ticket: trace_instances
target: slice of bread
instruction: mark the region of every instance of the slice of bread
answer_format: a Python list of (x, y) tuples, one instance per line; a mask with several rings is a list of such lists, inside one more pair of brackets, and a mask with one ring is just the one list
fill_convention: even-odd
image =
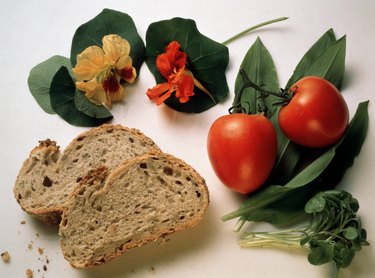
[(103, 165), (112, 170), (125, 161), (152, 151), (159, 150), (157, 146), (153, 141), (138, 130), (124, 127), (119, 125), (110, 125), (106, 124), (89, 130), (76, 137), (61, 154), (59, 148), (54, 141), (48, 139), (40, 142), (39, 146), (33, 149), (21, 168), (14, 187), (14, 195), (23, 210), (48, 224), (58, 224), (61, 219), (61, 214), (71, 193), (72, 193), (80, 181), (87, 173), (91, 169), (96, 169), (99, 165)]
[(153, 154), (144, 155), (128, 161), (110, 173), (104, 166), (92, 171), (82, 180), (72, 196), (71, 202), (63, 214), (59, 232), (61, 239), (61, 245), (64, 256), (74, 267), (85, 268), (102, 264), (118, 256), (131, 249), (156, 240), (164, 236), (193, 226), (199, 222), (207, 210), (209, 202), (209, 195), (204, 179), (191, 167), (183, 161), (165, 153), (158, 152)]

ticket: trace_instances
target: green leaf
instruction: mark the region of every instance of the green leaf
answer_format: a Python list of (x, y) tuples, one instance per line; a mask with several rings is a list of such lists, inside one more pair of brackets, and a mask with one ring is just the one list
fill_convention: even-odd
[(349, 125), (347, 131), (342, 140), (338, 144), (335, 157), (331, 164), (326, 169), (321, 177), (322, 180), (327, 186), (330, 185), (332, 186), (340, 182), (343, 176), (347, 169), (353, 165), (355, 157), (360, 153), (361, 149), (366, 137), (369, 124), (368, 111), (368, 107), (369, 101), (364, 101), (358, 105), (356, 112)]
[(107, 118), (111, 118), (112, 116), (108, 109), (103, 106), (98, 106), (90, 102), (84, 94), (84, 93), (76, 89), (74, 96), (74, 102), (75, 106), (78, 110), (91, 117), (100, 119), (102, 118), (106, 119)]
[(306, 76), (311, 75), (319, 76), (331, 82), (336, 88), (340, 89), (344, 77), (345, 67), (346, 45), (346, 36), (345, 36), (338, 40), (329, 47), (326, 50), (311, 66), (305, 73)]
[[(241, 64), (240, 69), (243, 69), (250, 80), (256, 84), (260, 85), (264, 85), (264, 89), (275, 92), (279, 92), (279, 86), (278, 79), (274, 63), (270, 54), (258, 36), (255, 42), (250, 48), (246, 54)], [(260, 98), (261, 94), (253, 88), (249, 87), (244, 89), (244, 81), (241, 75), (238, 73), (235, 83), (235, 98), (233, 104), (234, 107), (239, 104), (246, 109), (246, 113), (251, 114), (258, 114), (258, 106), (266, 106), (270, 114), (276, 113), (273, 105), (275, 102), (280, 101), (280, 98), (270, 95), (264, 99)]]
[(56, 55), (37, 65), (31, 69), (28, 80), (28, 85), (31, 93), (35, 99), (44, 111), (50, 114), (54, 114), (55, 112), (51, 106), (50, 95), (50, 87), (52, 79), (55, 74), (61, 66), (64, 66), (71, 70), (71, 64), (69, 59), (62, 56)]
[(303, 186), (309, 183), (318, 178), (331, 162), (335, 155), (336, 148), (337, 144), (336, 146), (332, 147), (329, 149), (322, 155), (317, 159), (314, 161), (307, 167), (286, 184), (285, 187), (290, 187), (290, 188)]
[(140, 36), (138, 35), (136, 27), (131, 17), (124, 13), (108, 9), (104, 9), (102, 12), (92, 19), (79, 27), (75, 33), (72, 42), (70, 59), (73, 65), (76, 66), (76, 56), (88, 47), (94, 45), (102, 47), (102, 39), (105, 35), (116, 34), (127, 40), (130, 44), (131, 48), (130, 54), (134, 66), (138, 74), (145, 57), (145, 46)]
[(187, 69), (191, 71), (196, 79), (210, 92), (215, 102), (205, 93), (200, 90), (196, 87), (194, 89), (195, 94), (187, 103), (181, 104), (174, 94), (165, 101), (168, 106), (178, 111), (192, 113), (199, 113), (207, 110), (212, 107), (217, 103), (223, 101), (227, 96), (229, 91), (226, 79), (225, 71), (229, 62), (229, 55), (227, 47), (201, 34), (198, 30), (195, 22), (190, 19), (174, 18), (169, 20), (165, 20), (153, 23), (149, 27), (146, 33), (146, 46), (147, 58), (146, 62), (148, 67), (154, 76), (157, 84), (166, 82), (156, 67), (156, 60), (157, 56), (165, 52), (166, 46), (173, 41), (177, 41), (181, 46), (181, 50), (187, 54)]
[(321, 242), (318, 242), (318, 246), (311, 249), (311, 251), (308, 256), (308, 261), (313, 265), (321, 265), (329, 262), (333, 260), (334, 258), (334, 244), (331, 244), (323, 241), (319, 241)]
[(286, 89), (291, 87), (294, 83), (306, 75), (306, 73), (318, 58), (324, 53), (327, 48), (333, 44), (336, 40), (333, 30), (334, 29), (330, 29), (324, 33), (304, 55), (297, 65), (292, 75), (288, 81), (285, 87)]
[(323, 211), (324, 207), (325, 209), (326, 202), (325, 198), (319, 194), (315, 196), (308, 201), (305, 206), (305, 211), (308, 213), (315, 213)]
[(51, 98), (51, 103), (52, 107), (56, 112), (59, 115), (70, 124), (78, 126), (89, 126), (87, 127), (97, 126), (106, 122), (112, 119), (112, 116), (107, 117), (103, 118), (97, 118), (91, 117), (80, 111), (76, 108), (75, 103), (76, 92), (77, 93), (83, 94), (75, 89), (75, 85), (66, 67), (61, 67), (57, 72), (53, 78), (51, 84), (50, 94)]
[(349, 240), (353, 240), (357, 238), (359, 234), (358, 233), (357, 228), (350, 226), (346, 228), (345, 228), (343, 232), (343, 236), (347, 239)]
[(336, 254), (335, 259), (336, 266), (338, 269), (341, 268), (345, 268), (349, 266), (354, 258), (355, 254), (355, 250), (347, 248), (342, 248), (338, 254)]

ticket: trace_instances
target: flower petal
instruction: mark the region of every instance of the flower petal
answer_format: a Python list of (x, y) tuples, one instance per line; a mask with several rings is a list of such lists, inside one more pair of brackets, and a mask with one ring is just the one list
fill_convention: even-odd
[(105, 63), (105, 59), (103, 50), (97, 46), (90, 46), (84, 50), (81, 54), (77, 55), (77, 65), (73, 68), (73, 72), (75, 76), (78, 81), (86, 81), (91, 80), (102, 70)]
[(189, 75), (185, 73), (183, 69), (181, 69), (176, 76), (172, 82), (177, 85), (176, 86), (176, 97), (179, 98), (180, 103), (185, 103), (189, 101), (190, 97), (194, 95), (194, 82), (193, 78)]
[(187, 55), (185, 52), (178, 50), (180, 49), (180, 45), (177, 41), (173, 41), (169, 43), (169, 44), (166, 48), (166, 53), (168, 56), (168, 57), (172, 64), (172, 67), (177, 69), (178, 70), (183, 67), (184, 67), (186, 63)]
[(130, 50), (130, 45), (128, 41), (115, 34), (110, 34), (112, 35), (108, 35), (104, 36), (102, 40), (103, 44), (103, 50), (107, 59), (113, 64), (111, 65), (115, 65), (120, 58), (124, 56), (125, 57), (129, 56)]
[(103, 105), (109, 108), (111, 107), (111, 100), (107, 94), (102, 86), (97, 82), (95, 78), (91, 80), (86, 82), (76, 82), (76, 88), (84, 92), (89, 101), (97, 105)]
[(122, 100), (124, 96), (124, 89), (119, 82), (120, 79), (121, 78), (115, 75), (110, 75), (104, 80), (103, 81), (103, 88), (105, 91), (107, 95), (111, 100), (112, 102), (116, 102)]
[(116, 64), (116, 71), (119, 76), (124, 80), (129, 83), (133, 83), (137, 75), (136, 72), (135, 68), (132, 65), (132, 60), (130, 56), (124, 57), (126, 56), (124, 56), (120, 58)]
[(173, 91), (171, 88), (169, 83), (165, 82), (165, 83), (158, 84), (151, 89), (148, 89), (147, 93), (146, 93), (150, 100), (156, 100), (156, 104), (159, 105), (163, 103), (172, 93)]
[(187, 56), (185, 52), (179, 51), (180, 46), (178, 42), (176, 41), (171, 41), (166, 48), (166, 52), (157, 56), (156, 61), (156, 66), (157, 68), (164, 78), (168, 79), (168, 77), (172, 74), (177, 72), (180, 68), (184, 67), (186, 62)]

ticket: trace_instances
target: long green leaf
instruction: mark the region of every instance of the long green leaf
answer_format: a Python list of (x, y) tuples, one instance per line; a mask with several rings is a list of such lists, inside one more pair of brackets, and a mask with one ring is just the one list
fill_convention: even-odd
[(345, 67), (346, 45), (346, 35), (338, 40), (333, 44), (329, 47), (326, 50), (311, 66), (305, 73), (305, 75), (314, 75), (319, 76), (329, 81), (339, 89), (340, 89), (344, 77)]
[(76, 90), (75, 85), (66, 67), (61, 67), (57, 72), (53, 78), (51, 84), (50, 92), (51, 102), (52, 107), (56, 112), (60, 116), (69, 123), (73, 125), (82, 126), (89, 126), (87, 127), (97, 126), (106, 122), (112, 119), (112, 116), (104, 118), (97, 118), (91, 117), (84, 113), (78, 110), (75, 105), (75, 93), (82, 93)]
[(133, 64), (138, 74), (145, 57), (145, 46), (140, 36), (138, 35), (136, 27), (131, 17), (127, 14), (105, 8), (101, 13), (89, 21), (80, 26), (75, 33), (72, 42), (70, 59), (74, 67), (76, 64), (76, 57), (85, 49), (90, 46), (96, 45), (102, 47), (102, 39), (105, 35), (116, 34), (129, 41), (131, 47), (130, 54)]
[(194, 89), (195, 94), (187, 103), (181, 104), (177, 98), (173, 95), (165, 101), (168, 106), (178, 111), (193, 113), (197, 113), (202, 112), (212, 107), (217, 103), (223, 101), (227, 96), (229, 91), (226, 79), (225, 71), (229, 61), (229, 53), (227, 47), (201, 34), (198, 30), (196, 24), (193, 20), (180, 18), (174, 18), (169, 20), (165, 20), (153, 23), (149, 27), (146, 33), (146, 39), (147, 65), (154, 76), (157, 83), (161, 83), (166, 82), (156, 67), (156, 60), (157, 56), (165, 51), (165, 47), (172, 41), (177, 41), (181, 46), (181, 50), (185, 52), (188, 56), (187, 67), (193, 74), (196, 79), (207, 89), (215, 100), (215, 103), (208, 95), (197, 88)]
[(322, 35), (304, 55), (299, 62), (296, 67), (292, 75), (286, 84), (285, 88), (290, 88), (293, 84), (304, 76), (306, 76), (306, 73), (315, 61), (324, 53), (327, 48), (333, 44), (336, 40), (333, 30), (334, 29), (330, 29)]
[[(241, 64), (240, 69), (243, 69), (250, 80), (255, 83), (260, 85), (264, 85), (264, 89), (271, 91), (278, 92), (279, 90), (279, 83), (274, 63), (270, 54), (262, 42), (259, 37), (258, 37), (246, 54)], [(258, 106), (265, 106), (268, 110), (270, 114), (275, 113), (274, 103), (280, 99), (272, 95), (267, 96), (265, 99), (260, 98), (261, 95), (255, 89), (250, 87), (246, 88), (243, 88), (244, 82), (242, 76), (238, 73), (235, 83), (235, 98), (233, 103), (233, 107), (239, 104), (245, 109), (248, 114), (254, 114), (258, 113)]]
[(31, 93), (37, 102), (41, 107), (44, 111), (50, 114), (56, 114), (51, 105), (50, 96), (50, 87), (52, 79), (55, 74), (61, 66), (64, 66), (71, 70), (71, 64), (69, 59), (62, 56), (56, 55), (42, 62), (31, 69), (28, 80), (28, 85)]

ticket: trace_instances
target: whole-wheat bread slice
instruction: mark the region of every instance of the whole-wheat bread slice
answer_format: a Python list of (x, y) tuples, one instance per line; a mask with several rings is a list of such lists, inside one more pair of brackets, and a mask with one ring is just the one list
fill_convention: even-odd
[(115, 168), (124, 161), (149, 152), (154, 151), (159, 149), (153, 141), (138, 130), (124, 127), (119, 125), (110, 125), (106, 124), (89, 130), (76, 137), (61, 154), (59, 148), (54, 141), (48, 139), (40, 142), (39, 146), (33, 149), (21, 168), (14, 187), (14, 195), (23, 210), (48, 224), (58, 224), (61, 219), (61, 214), (67, 200), (78, 184), (81, 179), (85, 176), (90, 169), (96, 168), (100, 165), (104, 165), (110, 170)]
[(200, 221), (208, 208), (209, 200), (209, 195), (204, 179), (190, 166), (183, 161), (167, 154), (159, 152), (153, 154), (144, 155), (128, 161), (109, 174), (105, 166), (90, 172), (80, 183), (71, 198), (71, 202), (63, 214), (59, 232), (61, 239), (61, 245), (64, 256), (74, 267), (84, 268), (102, 264), (118, 256), (131, 249), (156, 240), (164, 236), (193, 226)]

